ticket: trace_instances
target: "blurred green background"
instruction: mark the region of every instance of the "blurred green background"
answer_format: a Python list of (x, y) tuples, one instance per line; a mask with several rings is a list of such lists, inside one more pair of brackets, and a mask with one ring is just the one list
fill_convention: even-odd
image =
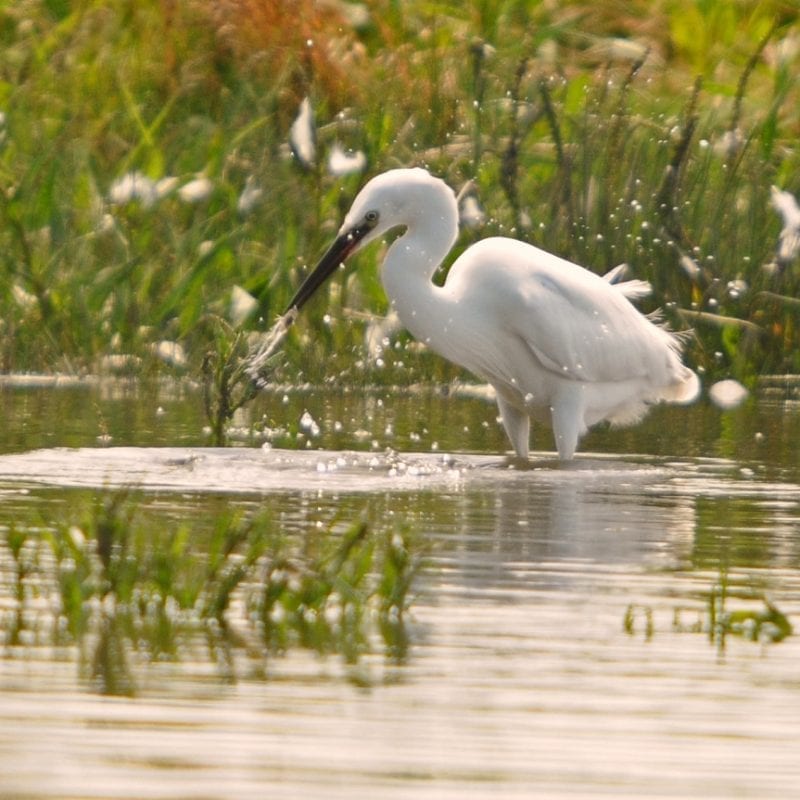
[[(797, 253), (777, 251), (784, 223), (773, 202), (773, 188), (800, 194), (800, 15), (795, 0), (684, 0), (447, 2), (380, 0), (368, 3), (300, 0), (19, 0), (0, 5), (0, 371), (174, 371), (195, 374), (219, 331), (208, 323), (216, 314), (252, 331), (267, 329), (337, 228), (358, 187), (371, 175), (395, 166), (427, 165), (482, 210), (464, 229), (453, 257), (475, 239), (499, 233), (525, 239), (602, 273), (623, 261), (655, 287), (643, 310), (661, 307), (673, 327), (696, 329), (686, 358), (710, 377), (734, 376), (751, 385), (760, 373), (799, 371)], [(375, 263), (380, 249), (373, 246), (331, 285), (328, 302), (316, 301), (288, 338), (283, 376), (294, 381), (396, 382), (447, 380), (459, 371), (410, 343), (402, 333), (372, 359), (364, 338), (387, 308)], [(306, 97), (314, 114), (315, 157), (302, 164), (289, 147), (290, 129)], [(365, 168), (345, 174), (329, 161), (338, 148), (365, 156)], [(256, 300), (251, 312), (231, 302), (239, 286)]]

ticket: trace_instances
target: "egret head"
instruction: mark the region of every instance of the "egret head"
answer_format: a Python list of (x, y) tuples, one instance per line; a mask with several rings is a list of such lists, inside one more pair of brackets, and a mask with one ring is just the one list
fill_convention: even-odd
[(292, 299), (287, 310), (300, 309), (333, 272), (355, 251), (394, 228), (412, 226), (436, 213), (435, 205), (442, 205), (441, 217), (454, 217), (454, 224), (457, 228), (457, 207), (452, 190), (441, 180), (432, 176), (423, 168), (391, 170), (370, 180), (357, 195), (334, 241)]

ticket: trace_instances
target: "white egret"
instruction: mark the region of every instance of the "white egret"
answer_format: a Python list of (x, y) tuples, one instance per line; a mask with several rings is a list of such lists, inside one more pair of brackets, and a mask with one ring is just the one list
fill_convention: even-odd
[(392, 229), (404, 228), (406, 232), (391, 244), (381, 268), (384, 288), (403, 325), (432, 350), (488, 381), (495, 389), (502, 423), (519, 458), (528, 457), (530, 416), (550, 418), (560, 459), (572, 459), (580, 436), (594, 423), (630, 424), (642, 418), (648, 404), (660, 401), (691, 402), (700, 390), (696, 374), (680, 362), (681, 339), (638, 311), (628, 298), (642, 296), (643, 281), (613, 282), (538, 248), (510, 238), (490, 237), (471, 246), (454, 262), (442, 287), (431, 280), (457, 238), (459, 214), (453, 190), (423, 169), (394, 169), (370, 180), (358, 194), (336, 238), (291, 301), (285, 319), (290, 320), (322, 284), (353, 252)]

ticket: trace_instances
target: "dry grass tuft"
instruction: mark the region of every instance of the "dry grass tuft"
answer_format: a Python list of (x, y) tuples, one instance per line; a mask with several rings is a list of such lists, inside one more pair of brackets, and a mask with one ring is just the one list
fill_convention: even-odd
[(335, 104), (343, 105), (358, 83), (348, 80), (347, 74), (363, 56), (363, 47), (358, 43), (351, 27), (336, 4), (318, 2), (314, 0), (197, 0), (197, 5), (212, 23), (217, 48), (216, 59), (262, 80), (279, 83), (285, 87), (286, 100), (295, 103), (307, 95), (312, 87), (319, 90)]

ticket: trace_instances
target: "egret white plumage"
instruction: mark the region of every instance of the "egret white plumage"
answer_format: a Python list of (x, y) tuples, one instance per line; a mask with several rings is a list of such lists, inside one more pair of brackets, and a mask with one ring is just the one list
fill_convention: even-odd
[(494, 387), (502, 423), (519, 458), (528, 457), (530, 416), (550, 418), (560, 459), (572, 459), (580, 436), (591, 426), (606, 419), (613, 424), (629, 424), (641, 419), (649, 404), (660, 401), (687, 403), (700, 391), (697, 376), (680, 361), (681, 339), (637, 310), (628, 298), (642, 295), (643, 281), (615, 283), (529, 244), (509, 238), (491, 237), (470, 246), (453, 264), (442, 287), (433, 283), (433, 276), (458, 237), (458, 206), (449, 185), (420, 168), (391, 170), (370, 180), (356, 197), (335, 240), (290, 302), (287, 314), (299, 310), (334, 271), (358, 249), (394, 228), (406, 230), (389, 248), (382, 266), (382, 283), (404, 327), (435, 352), (481, 377)]

